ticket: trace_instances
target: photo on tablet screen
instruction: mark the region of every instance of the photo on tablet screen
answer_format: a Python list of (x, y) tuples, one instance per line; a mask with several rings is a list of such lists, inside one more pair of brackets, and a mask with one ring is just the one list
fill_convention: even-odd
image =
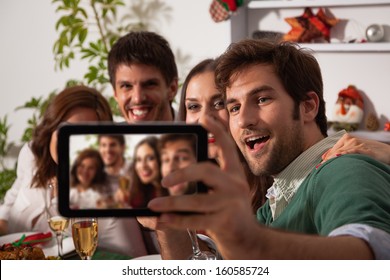
[(149, 201), (154, 198), (161, 196), (190, 194), (205, 191), (205, 187), (198, 182), (187, 182), (167, 188), (161, 185), (161, 179), (168, 174), (179, 168), (186, 167), (197, 162), (207, 160), (207, 133), (200, 125), (170, 124), (138, 125), (90, 124), (78, 125), (65, 125), (60, 128), (58, 145), (59, 159), (59, 184), (60, 210), (63, 215), (71, 217), (82, 216), (122, 216), (159, 215), (147, 208)]

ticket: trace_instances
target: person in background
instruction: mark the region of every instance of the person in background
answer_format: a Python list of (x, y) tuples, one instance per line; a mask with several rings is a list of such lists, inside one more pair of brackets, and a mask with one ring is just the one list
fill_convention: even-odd
[[(178, 73), (174, 55), (166, 39), (156, 33), (145, 31), (135, 31), (127, 34), (120, 38), (113, 46), (108, 55), (108, 68), (109, 76), (114, 92), (114, 97), (126, 122), (130, 124), (139, 122), (150, 121), (174, 121), (175, 117), (175, 113), (172, 104), (178, 89)], [(117, 192), (115, 196), (119, 202), (125, 198), (122, 192)], [(160, 251), (158, 246), (153, 246), (148, 249), (148, 253)], [(150, 233), (148, 231), (145, 238), (149, 240)], [(157, 244), (157, 240), (152, 240), (152, 244)]]
[[(198, 123), (200, 118), (204, 115), (210, 115), (219, 121), (228, 129), (228, 116), (225, 105), (225, 102), (222, 94), (216, 89), (214, 81), (214, 74), (216, 63), (214, 59), (205, 59), (192, 68), (186, 77), (181, 89), (181, 97), (179, 107), (179, 120), (189, 123)], [(211, 134), (209, 134), (208, 148), (209, 152), (209, 158), (215, 159), (217, 156), (215, 141), (215, 137)]]
[(118, 135), (120, 134), (112, 135), (102, 134), (98, 136), (98, 141), (99, 151), (102, 158), (104, 162), (105, 167), (105, 171), (107, 175), (107, 182), (109, 186), (108, 192), (105, 196), (114, 198), (114, 196), (123, 180), (123, 187), (126, 189), (128, 185), (130, 185), (128, 173), (130, 165), (126, 160), (125, 155), (126, 147), (126, 143), (124, 135)]
[[(46, 232), (50, 230), (44, 212), (45, 203), (44, 198), (45, 189), (52, 185), (56, 186), (57, 166), (57, 129), (62, 122), (71, 123), (105, 121), (112, 121), (112, 113), (107, 101), (97, 90), (83, 86), (73, 86), (65, 89), (53, 98), (45, 111), (42, 119), (34, 130), (31, 142), (24, 145), (21, 150), (18, 158), (17, 177), (14, 183), (5, 195), (4, 202), (0, 207), (0, 230), (1, 234), (21, 232)], [(139, 225), (135, 219), (99, 218), (99, 247), (108, 249), (112, 252), (134, 256), (141, 256), (147, 254), (143, 241)]]
[(114, 90), (114, 96), (125, 120), (129, 123), (148, 121), (174, 121), (174, 111), (172, 107), (172, 103), (176, 95), (178, 87), (178, 74), (174, 56), (168, 42), (161, 36), (155, 33), (146, 31), (138, 31), (136, 32), (131, 32), (119, 39), (113, 46), (108, 55), (108, 68), (110, 80)]
[(130, 169), (130, 177), (132, 180), (129, 196), (129, 202), (130, 206), (138, 208), (143, 207), (147, 207), (148, 202), (152, 199), (159, 196), (167, 195), (168, 193), (166, 189), (162, 188), (160, 181), (161, 181), (161, 163), (158, 148), (158, 138), (154, 136), (143, 138), (135, 147), (134, 152), (133, 163)]
[(70, 175), (70, 184), (71, 186), (69, 199), (71, 208), (81, 209), (90, 208), (94, 209), (97, 208), (104, 208), (105, 204), (102, 191), (106, 183), (107, 185), (106, 175), (104, 168), (104, 163), (98, 151), (92, 148), (88, 148), (80, 151), (71, 168)]
[[(192, 164), (197, 162), (196, 151), (196, 139), (193, 135), (187, 134), (165, 134), (159, 137), (159, 147), (161, 162), (161, 169), (162, 177), (164, 177), (176, 170), (182, 168), (186, 167)], [(196, 190), (194, 185), (189, 182), (184, 183), (175, 185), (168, 188), (169, 195), (179, 195), (186, 194), (195, 193)]]
[[(124, 193), (122, 189), (118, 190), (119, 195), (116, 196), (119, 202), (126, 201), (130, 207), (137, 208), (146, 208), (150, 200), (157, 197), (170, 195), (167, 190), (161, 186), (161, 163), (158, 148), (158, 138), (154, 136), (150, 136), (143, 139), (136, 144), (134, 151), (133, 161), (130, 168), (130, 172), (131, 184), (129, 194)], [(149, 254), (153, 254), (160, 253), (160, 249), (155, 232), (141, 223), (143, 236), (146, 247)]]
[[(202, 181), (212, 190), (207, 194), (162, 197), (153, 200), (148, 204), (152, 210), (162, 212), (158, 219), (157, 228), (161, 230), (168, 228), (181, 229), (190, 228), (203, 228), (215, 242), (220, 253), (226, 259), (390, 259), (390, 167), (363, 155), (352, 154), (336, 157), (319, 166), (322, 154), (333, 146), (344, 132), (327, 137), (327, 128), (321, 71), (317, 61), (310, 53), (289, 42), (277, 43), (260, 40), (245, 40), (231, 45), (219, 59), (216, 71), (217, 88), (226, 95), (230, 130), (234, 143), (221, 125), (210, 117), (205, 117), (202, 123), (219, 140), (221, 168), (209, 163), (199, 163), (170, 174), (163, 179), (162, 184), (167, 187), (186, 181)], [(249, 189), (244, 173), (240, 168), (240, 161), (234, 147), (236, 143), (255, 175), (273, 175), (274, 183), (268, 194), (268, 200), (258, 211), (255, 219), (250, 208)], [(170, 256), (178, 258), (188, 255), (190, 248), (178, 250), (174, 249), (175, 245), (166, 243), (162, 250), (176, 250), (177, 255)], [(195, 215), (179, 215), (179, 211), (197, 211)]]

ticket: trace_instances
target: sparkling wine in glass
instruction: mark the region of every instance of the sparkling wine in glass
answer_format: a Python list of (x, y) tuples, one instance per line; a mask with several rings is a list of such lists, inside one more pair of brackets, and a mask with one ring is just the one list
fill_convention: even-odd
[(57, 244), (58, 250), (58, 257), (61, 258), (63, 257), (63, 233), (67, 228), (69, 224), (69, 220), (59, 214), (58, 207), (58, 199), (55, 195), (56, 193), (53, 186), (51, 184), (47, 189), (45, 200), (45, 210), (48, 223), (51, 230), (55, 233), (56, 237)]
[(191, 260), (217, 260), (217, 256), (211, 252), (209, 251), (201, 251), (199, 245), (197, 238), (197, 234), (195, 230), (187, 229), (187, 231), (189, 234), (191, 240), (193, 253), (189, 257), (188, 259)]
[(124, 176), (120, 176), (119, 179), (119, 186), (121, 190), (125, 193), (129, 191), (129, 187), (130, 181), (128, 177)]
[(73, 218), (72, 221), (72, 235), (74, 244), (77, 252), (82, 260), (91, 260), (92, 257), (97, 247), (98, 241), (98, 224), (96, 218)]
[(119, 187), (119, 189), (121, 193), (120, 199), (117, 199), (118, 207), (123, 208), (127, 208), (129, 205), (128, 201), (129, 197), (130, 184), (130, 180), (128, 176), (123, 173), (122, 171), (118, 179)]

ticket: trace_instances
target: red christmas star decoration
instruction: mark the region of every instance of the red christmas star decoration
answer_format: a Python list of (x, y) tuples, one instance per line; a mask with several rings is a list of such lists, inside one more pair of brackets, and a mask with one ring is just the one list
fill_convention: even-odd
[(384, 131), (389, 131), (390, 133), (390, 122), (386, 122), (384, 127)]
[(305, 43), (310, 43), (313, 39), (322, 38), (328, 42), (330, 42), (330, 29), (339, 22), (339, 19), (332, 16), (328, 16), (321, 7), (315, 16), (310, 8), (305, 8), (303, 15), (297, 17), (291, 18), (286, 18), (285, 20), (292, 28), (288, 33), (284, 35), (284, 40), (289, 41)]

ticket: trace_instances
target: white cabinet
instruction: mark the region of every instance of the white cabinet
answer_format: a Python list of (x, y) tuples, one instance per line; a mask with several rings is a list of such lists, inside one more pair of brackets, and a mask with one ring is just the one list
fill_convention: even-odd
[[(256, 0), (248, 1), (238, 10), (237, 14), (231, 17), (231, 37), (232, 41), (237, 41), (244, 38), (251, 37), (251, 34), (256, 30), (278, 31), (286, 34), (291, 28), (284, 20), (285, 17), (293, 17), (301, 15), (305, 7), (311, 7), (314, 9), (321, 7), (329, 8), (335, 16), (341, 20), (336, 26), (332, 28), (332, 37), (336, 35), (334, 39), (338, 40), (361, 39), (365, 38), (365, 30), (371, 24), (377, 23), (385, 26), (385, 38), (383, 42), (368, 43), (323, 43), (301, 44), (319, 52), (390, 52), (390, 0)], [(373, 23), (372, 18), (375, 19)], [(380, 14), (378, 11), (379, 6)]]

